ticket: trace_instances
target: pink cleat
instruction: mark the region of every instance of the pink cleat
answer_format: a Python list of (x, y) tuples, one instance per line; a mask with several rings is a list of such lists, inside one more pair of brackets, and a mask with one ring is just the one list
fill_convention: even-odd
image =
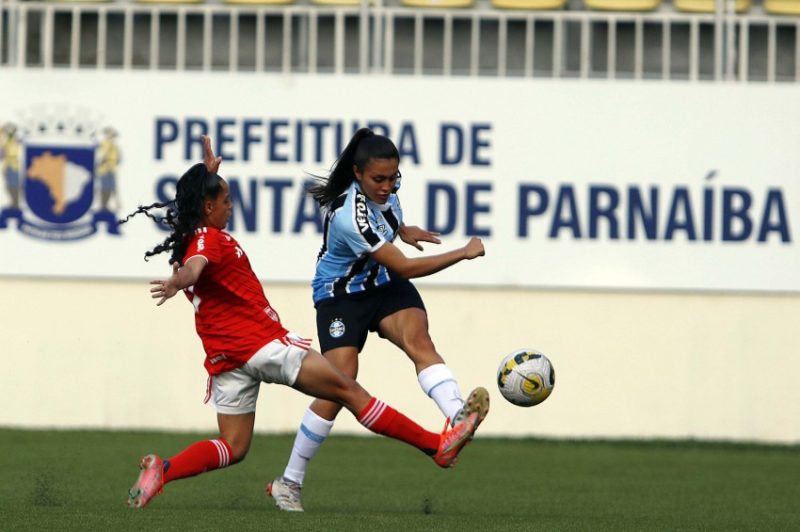
[(477, 427), (479, 416), (478, 412), (473, 412), (468, 415), (464, 421), (456, 425), (448, 430), (449, 424), (449, 418), (446, 422), (444, 431), (441, 436), (438, 450), (433, 458), (437, 465), (444, 468), (452, 467), (455, 463), (458, 455), (466, 444), (469, 443)]
[(128, 498), (128, 508), (142, 508), (148, 504), (152, 498), (161, 493), (163, 488), (163, 461), (158, 455), (150, 454), (141, 459), (140, 466), (140, 473), (136, 482), (129, 491)]

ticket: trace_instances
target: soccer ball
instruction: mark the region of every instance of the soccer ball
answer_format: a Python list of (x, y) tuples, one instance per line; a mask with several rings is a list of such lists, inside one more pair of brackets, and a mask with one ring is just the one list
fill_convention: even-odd
[(517, 406), (530, 407), (543, 402), (552, 392), (555, 382), (555, 372), (549, 359), (542, 352), (532, 349), (520, 349), (509, 354), (502, 360), (497, 373), (497, 382), (499, 390), (505, 399)]

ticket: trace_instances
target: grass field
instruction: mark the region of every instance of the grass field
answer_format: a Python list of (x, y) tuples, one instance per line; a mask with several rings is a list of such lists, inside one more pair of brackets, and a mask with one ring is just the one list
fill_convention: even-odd
[(135, 478), (138, 457), (150, 451), (169, 456), (193, 441), (214, 435), (113, 432), (0, 430), (0, 530), (270, 530), (379, 531), (412, 530), (438, 531), (459, 530), (800, 530), (800, 448), (684, 442), (572, 442), (524, 439), (518, 440), (479, 438), (466, 449), (456, 469), (442, 471), (420, 452), (393, 441), (371, 437), (331, 436), (308, 473), (304, 497), (306, 514), (281, 514), (264, 496), (264, 484), (283, 469), (292, 441), (292, 436), (256, 436), (247, 460), (237, 466), (171, 484), (145, 510), (125, 509), (126, 491)]

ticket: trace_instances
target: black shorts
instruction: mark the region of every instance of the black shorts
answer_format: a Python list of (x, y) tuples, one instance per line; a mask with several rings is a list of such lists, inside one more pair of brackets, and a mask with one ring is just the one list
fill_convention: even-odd
[(361, 292), (325, 299), (316, 304), (316, 312), (317, 332), (322, 352), (345, 346), (357, 346), (359, 353), (363, 349), (369, 331), (377, 331), (380, 321), (384, 318), (400, 310), (408, 308), (418, 308), (425, 310), (422, 298), (412, 283), (407, 280), (398, 280)]

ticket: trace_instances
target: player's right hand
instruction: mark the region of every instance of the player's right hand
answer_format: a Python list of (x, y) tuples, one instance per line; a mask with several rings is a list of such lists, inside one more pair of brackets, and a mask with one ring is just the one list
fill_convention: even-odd
[(166, 280), (154, 280), (150, 281), (150, 285), (154, 285), (150, 290), (152, 299), (159, 299), (157, 306), (161, 305), (168, 299), (174, 296), (177, 292), (177, 282), (178, 271), (180, 267), (180, 263), (176, 262), (172, 264), (173, 272), (172, 276)]

